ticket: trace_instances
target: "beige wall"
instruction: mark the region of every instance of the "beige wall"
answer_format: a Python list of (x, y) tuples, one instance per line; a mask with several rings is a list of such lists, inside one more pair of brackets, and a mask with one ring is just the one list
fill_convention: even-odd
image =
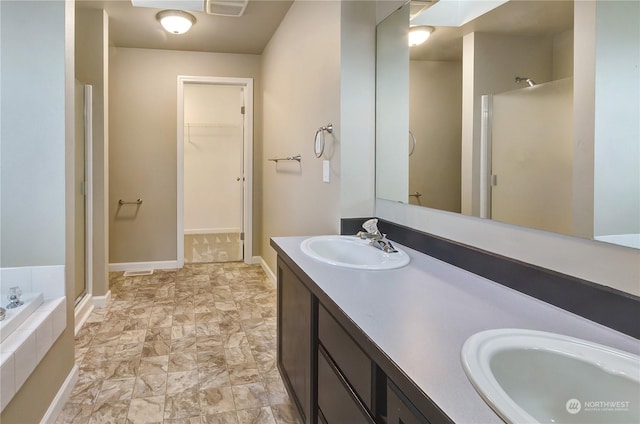
[[(340, 2), (298, 1), (293, 4), (263, 53), (264, 119), (264, 152), (255, 159), (263, 163), (262, 182), (263, 202), (261, 254), (271, 270), (275, 270), (275, 253), (269, 245), (269, 238), (275, 236), (333, 234), (339, 233), (340, 203), (340, 143), (345, 142), (340, 136)], [(322, 183), (322, 160), (315, 157), (313, 149), (313, 138), (318, 127), (331, 123), (335, 126), (334, 137), (327, 136), (326, 159), (331, 161), (331, 183)], [(302, 154), (302, 162), (267, 163), (268, 158), (297, 155)]]
[[(13, 250), (20, 256), (10, 255), (7, 265), (65, 265), (67, 270), (73, 270), (73, 246), (73, 167), (65, 167), (65, 161), (73, 162), (74, 104), (64, 99), (74, 99), (73, 51), (74, 21), (73, 3), (60, 1), (24, 2), (0, 1), (2, 84), (2, 208), (3, 264), (9, 249), (21, 246), (22, 240), (13, 240), (14, 230), (20, 230), (19, 237), (30, 244), (30, 248)], [(65, 291), (67, 298), (67, 327), (1, 414), (0, 423), (38, 423), (41, 419), (74, 365), (73, 322), (73, 272), (66, 274)], [(5, 184), (19, 184), (19, 191)]]
[(108, 70), (108, 17), (104, 11), (92, 9), (77, 9), (76, 14), (76, 61), (75, 65), (76, 77), (81, 83), (93, 85), (93, 147), (92, 152), (93, 182), (92, 186), (93, 196), (93, 230), (92, 259), (93, 265), (91, 294), (95, 296), (104, 296), (108, 290), (108, 214), (107, 210), (108, 200)]
[(574, 26), (575, 38), (581, 41), (574, 46), (574, 139), (573, 178), (573, 230), (575, 235), (586, 238), (594, 238), (593, 224), (594, 220), (594, 163), (595, 99), (595, 43), (596, 1), (591, 1), (575, 2), (574, 13)]
[[(124, 48), (113, 48), (110, 57), (110, 84), (109, 217), (109, 263), (176, 261), (177, 215), (176, 161), (177, 83), (177, 75), (254, 78), (254, 150), (256, 157), (260, 157), (261, 131), (261, 112), (260, 56), (251, 55), (203, 53)], [(255, 223), (260, 214), (260, 192), (254, 195), (254, 245), (259, 247), (260, 226)], [(143, 198), (143, 204), (138, 208), (129, 205), (118, 210), (118, 199), (133, 200)], [(261, 162), (255, 162), (254, 175), (260, 175)]]
[(409, 158), (409, 194), (418, 191), (421, 195), (419, 204), (414, 196), (409, 198), (409, 203), (460, 213), (461, 144), (462, 62), (410, 61), (410, 129), (416, 138), (416, 146), (413, 153)]

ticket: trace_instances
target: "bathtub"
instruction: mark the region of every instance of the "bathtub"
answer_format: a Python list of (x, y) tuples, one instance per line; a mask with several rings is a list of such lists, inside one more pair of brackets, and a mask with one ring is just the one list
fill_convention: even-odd
[(25, 321), (39, 306), (43, 304), (44, 300), (42, 293), (23, 293), (21, 299), (25, 304), (13, 309), (7, 309), (6, 306), (7, 302), (1, 304), (6, 310), (6, 314), (4, 320), (0, 321), (0, 343), (3, 341)]

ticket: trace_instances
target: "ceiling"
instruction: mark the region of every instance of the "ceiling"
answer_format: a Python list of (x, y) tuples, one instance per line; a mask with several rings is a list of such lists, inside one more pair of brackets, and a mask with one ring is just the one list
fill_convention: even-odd
[(507, 35), (532, 36), (555, 35), (573, 28), (573, 0), (540, 1), (512, 0), (460, 27), (437, 27), (429, 39), (422, 45), (410, 48), (411, 60), (462, 61), (462, 37), (472, 32), (481, 32)]
[(109, 17), (109, 31), (110, 45), (120, 47), (227, 53), (252, 54), (261, 54), (293, 2), (293, 0), (250, 0), (242, 16), (238, 17), (230, 17), (211, 15), (201, 12), (191, 12), (198, 20), (189, 32), (179, 35), (170, 34), (162, 29), (155, 16), (161, 9), (133, 7), (130, 0), (77, 0), (76, 7), (82, 9), (104, 9)]

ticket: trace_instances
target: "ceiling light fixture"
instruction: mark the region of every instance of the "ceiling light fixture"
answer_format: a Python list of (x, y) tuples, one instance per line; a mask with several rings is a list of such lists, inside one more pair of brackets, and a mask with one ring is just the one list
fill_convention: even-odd
[(188, 31), (191, 27), (196, 22), (196, 18), (192, 14), (178, 10), (163, 10), (156, 15), (156, 18), (167, 32), (174, 34), (182, 34)]
[(431, 26), (415, 26), (410, 28), (409, 33), (409, 46), (415, 46), (421, 44), (426, 41), (429, 37), (435, 30), (435, 28)]

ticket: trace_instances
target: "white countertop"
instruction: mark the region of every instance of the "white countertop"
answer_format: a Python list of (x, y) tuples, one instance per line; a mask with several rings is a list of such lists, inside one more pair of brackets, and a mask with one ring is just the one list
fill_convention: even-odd
[(588, 340), (640, 355), (640, 341), (636, 339), (436, 259), (393, 242), (410, 255), (411, 261), (406, 267), (387, 271), (365, 271), (331, 266), (308, 257), (300, 250), (300, 243), (307, 237), (276, 237), (272, 241), (289, 256), (394, 363), (455, 422), (462, 424), (503, 423), (500, 419), (476, 392), (464, 373), (460, 359), (460, 351), (466, 339), (479, 331), (497, 328), (520, 328), (554, 332)]

